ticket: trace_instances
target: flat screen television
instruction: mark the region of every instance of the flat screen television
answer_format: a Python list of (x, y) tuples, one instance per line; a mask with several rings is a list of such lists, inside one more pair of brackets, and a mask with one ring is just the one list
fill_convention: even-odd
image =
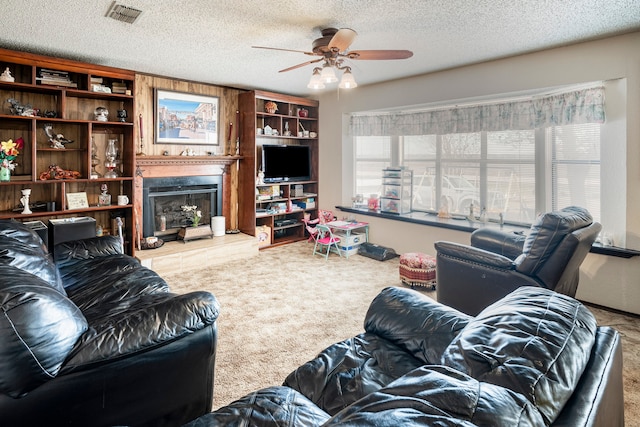
[(265, 183), (296, 181), (306, 181), (311, 180), (311, 152), (310, 147), (299, 145), (262, 145), (262, 169), (264, 173), (264, 179)]

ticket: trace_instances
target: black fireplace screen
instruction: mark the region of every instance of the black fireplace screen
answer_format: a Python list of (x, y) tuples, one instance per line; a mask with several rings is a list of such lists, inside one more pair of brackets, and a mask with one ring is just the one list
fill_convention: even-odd
[(147, 178), (143, 179), (143, 229), (144, 237), (151, 236), (160, 237), (164, 240), (175, 240), (181, 227), (190, 226), (190, 221), (182, 206), (196, 206), (202, 213), (201, 225), (210, 225), (211, 217), (221, 215), (222, 209), (222, 176), (196, 176), (192, 177), (181, 177)]

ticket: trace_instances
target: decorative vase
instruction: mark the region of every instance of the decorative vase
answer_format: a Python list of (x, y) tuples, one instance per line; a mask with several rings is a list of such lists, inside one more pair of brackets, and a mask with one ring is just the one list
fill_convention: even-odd
[(10, 181), (10, 169), (6, 167), (0, 167), (0, 181), (4, 181), (5, 182)]

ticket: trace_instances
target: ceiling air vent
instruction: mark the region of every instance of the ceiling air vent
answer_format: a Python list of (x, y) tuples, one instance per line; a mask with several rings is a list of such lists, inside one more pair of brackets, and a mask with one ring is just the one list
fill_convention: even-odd
[(108, 11), (105, 17), (109, 17), (119, 21), (125, 22), (131, 24), (139, 17), (142, 11), (137, 9), (119, 4), (114, 1)]

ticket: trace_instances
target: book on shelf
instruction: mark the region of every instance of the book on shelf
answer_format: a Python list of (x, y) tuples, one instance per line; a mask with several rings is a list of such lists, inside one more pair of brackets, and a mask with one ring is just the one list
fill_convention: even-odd
[(70, 77), (68, 72), (64, 71), (53, 70), (47, 69), (40, 69), (39, 76), (35, 79), (42, 84), (46, 85), (65, 86), (63, 87), (77, 88), (77, 83), (71, 81)]
[(112, 89), (113, 93), (124, 94), (126, 93), (127, 88), (126, 83), (118, 82), (113, 82), (112, 85)]
[(37, 76), (36, 80), (40, 82), (40, 83), (44, 85), (65, 86), (63, 87), (77, 88), (77, 83), (69, 81), (61, 80), (57, 79), (39, 78)]
[(44, 69), (40, 69), (40, 75), (43, 76), (57, 77), (68, 78), (69, 76), (69, 72), (56, 70), (46, 69), (42, 68)]

